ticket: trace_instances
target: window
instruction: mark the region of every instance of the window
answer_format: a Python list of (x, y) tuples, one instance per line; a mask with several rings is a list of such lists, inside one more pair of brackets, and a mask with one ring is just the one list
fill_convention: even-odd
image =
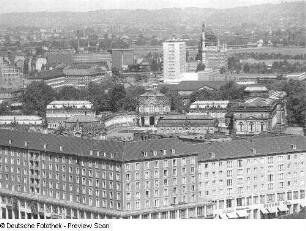
[(126, 166), (125, 164), (126, 170), (130, 170), (130, 164), (126, 164)]
[(232, 188), (227, 188), (227, 195), (232, 195)]
[(232, 168), (232, 161), (227, 161), (227, 168)]
[(273, 174), (269, 174), (268, 177), (268, 182), (272, 182), (273, 180)]
[(244, 198), (238, 198), (236, 199), (237, 205), (237, 207), (244, 206), (245, 200)]
[(231, 208), (232, 206), (232, 199), (227, 199), (226, 202), (226, 208)]

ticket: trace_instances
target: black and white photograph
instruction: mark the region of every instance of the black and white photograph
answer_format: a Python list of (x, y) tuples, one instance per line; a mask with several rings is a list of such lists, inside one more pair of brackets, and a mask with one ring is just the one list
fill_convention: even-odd
[(143, 230), (201, 230), (205, 229), (224, 230), (293, 229), (300, 230), (306, 223), (306, 43), (306, 0), (68, 0), (0, 0), (0, 230)]

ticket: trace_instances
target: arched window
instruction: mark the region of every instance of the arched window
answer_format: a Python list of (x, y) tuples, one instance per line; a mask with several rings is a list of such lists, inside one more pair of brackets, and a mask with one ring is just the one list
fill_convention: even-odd
[(264, 131), (264, 125), (266, 125), (262, 122), (260, 126), (261, 127), (261, 131)]
[(254, 123), (252, 122), (249, 123), (250, 127), (250, 131), (253, 132), (254, 128)]
[(240, 132), (244, 131), (243, 130), (243, 123), (241, 122), (240, 121), (239, 126)]

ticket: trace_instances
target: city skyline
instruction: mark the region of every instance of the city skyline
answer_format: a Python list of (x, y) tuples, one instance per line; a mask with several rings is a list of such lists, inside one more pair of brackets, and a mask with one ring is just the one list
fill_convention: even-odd
[[(29, 0), (25, 2), (18, 0), (0, 0), (2, 6), (0, 10), (0, 14), (2, 13), (21, 12), (40, 12), (44, 11), (51, 12), (58, 12), (62, 11), (81, 12), (92, 11), (102, 9), (151, 9), (174, 8), (196, 7), (203, 8), (209, 8), (224, 9), (238, 7), (249, 6), (270, 3), (275, 4), (283, 2), (282, 0), (219, 0), (221, 1), (207, 0), (203, 1), (199, 0), (191, 0), (187, 2), (183, 0), (156, 0), (152, 1), (144, 0), (128, 0), (124, 1), (120, 0), (112, 0), (114, 1), (106, 0), (102, 1), (98, 0), (68, 0), (64, 1), (56, 0)], [(289, 0), (285, 2), (294, 2), (291, 0)]]

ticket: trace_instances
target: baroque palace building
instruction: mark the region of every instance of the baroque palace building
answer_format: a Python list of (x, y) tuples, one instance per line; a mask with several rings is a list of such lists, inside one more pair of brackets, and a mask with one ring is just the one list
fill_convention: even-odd
[(302, 136), (281, 136), (208, 144), (190, 144), (174, 139), (156, 139), (129, 143), (110, 141), (101, 141), (7, 130), (0, 130), (0, 218), (140, 218), (144, 219), (207, 218), (265, 218), (299, 210), (301, 206), (305, 206), (305, 166), (306, 138)]
[(171, 111), (171, 103), (169, 97), (168, 97), (164, 94), (163, 94), (156, 90), (150, 90), (143, 94), (138, 97), (139, 104), (137, 110), (137, 111), (139, 115), (139, 125), (143, 127), (146, 126), (152, 126), (156, 125), (159, 120), (164, 116), (170, 113)]

